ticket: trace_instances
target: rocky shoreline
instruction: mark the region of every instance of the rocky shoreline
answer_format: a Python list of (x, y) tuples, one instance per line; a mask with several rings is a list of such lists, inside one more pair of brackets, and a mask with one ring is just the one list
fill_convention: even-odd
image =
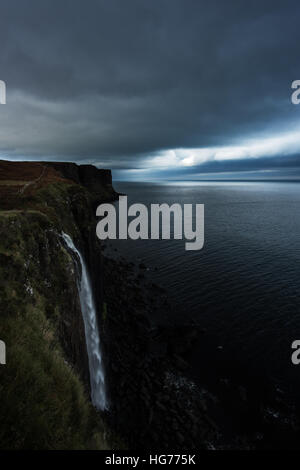
[(105, 256), (103, 261), (104, 273), (104, 298), (107, 313), (102, 323), (107, 373), (109, 384), (109, 394), (111, 398), (111, 410), (108, 418), (111, 424), (127, 443), (130, 448), (148, 449), (155, 448), (174, 449), (209, 448), (210, 442), (216, 438), (216, 425), (206, 416), (204, 401), (199, 399), (195, 384), (188, 380), (179, 370), (184, 362), (180, 357), (169, 353), (167, 338), (163, 337), (159, 328), (151, 323), (151, 313), (156, 309), (169, 308), (165, 302), (161, 305), (162, 290), (156, 285), (145, 286), (141, 280), (144, 273), (137, 273), (132, 264), (127, 264), (123, 260), (117, 261)]
[(160, 324), (157, 319), (165, 316), (166, 311), (171, 312), (174, 307), (169, 304), (166, 292), (151, 282), (151, 276), (147, 275), (146, 266), (128, 262), (108, 248), (103, 256), (105, 316), (102, 320), (107, 372), (111, 402), (111, 410), (108, 418), (110, 425), (122, 436), (129, 448), (148, 449), (267, 449), (276, 446), (283, 448), (295, 448), (299, 439), (299, 425), (293, 407), (287, 403), (281, 391), (253, 372), (245, 370), (238, 360), (223, 350), (215, 339), (199, 325), (193, 324), (174, 325)]

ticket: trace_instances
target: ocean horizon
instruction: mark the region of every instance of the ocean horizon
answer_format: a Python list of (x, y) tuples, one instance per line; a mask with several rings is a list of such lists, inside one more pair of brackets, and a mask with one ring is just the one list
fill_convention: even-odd
[(201, 326), (214, 336), (221, 347), (238, 356), (246, 368), (250, 367), (267, 376), (295, 398), (300, 380), (299, 373), (291, 361), (291, 344), (300, 334), (299, 296), (300, 260), (300, 247), (298, 242), (299, 224), (300, 194), (298, 182), (274, 181), (264, 182), (226, 181), (210, 182), (193, 182), (189, 181), (157, 183), (143, 182), (118, 182), (114, 184), (116, 190), (128, 196), (128, 204), (143, 203), (147, 206), (153, 203), (205, 204), (205, 241), (203, 250), (191, 252), (184, 251), (184, 240), (111, 240), (111, 246), (126, 259), (146, 264), (150, 278), (165, 288), (173, 306), (171, 317), (156, 319), (157, 321), (178, 324), (195, 323)]

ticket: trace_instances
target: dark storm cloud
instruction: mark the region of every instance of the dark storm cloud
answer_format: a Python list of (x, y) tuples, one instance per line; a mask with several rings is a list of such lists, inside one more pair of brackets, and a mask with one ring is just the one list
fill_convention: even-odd
[[(0, 147), (2, 156), (21, 158), (57, 158), (93, 162), (117, 168), (139, 168), (151, 164), (152, 155), (167, 149), (234, 145), (242, 138), (286, 131), (299, 121), (300, 108), (290, 104), (291, 82), (300, 77), (299, 58), (299, 30), (300, 6), (298, 1), (260, 1), (126, 0), (87, 1), (69, 0), (1, 0), (0, 5), (0, 78), (6, 81), (8, 93), (6, 106), (0, 108)], [(270, 158), (264, 164), (270, 165)]]

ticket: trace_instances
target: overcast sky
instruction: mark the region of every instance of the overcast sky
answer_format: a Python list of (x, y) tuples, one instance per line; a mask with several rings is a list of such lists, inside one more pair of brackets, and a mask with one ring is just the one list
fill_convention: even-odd
[(17, 159), (45, 159), (83, 162), (113, 169), (115, 177), (136, 179), (163, 178), (253, 178), (300, 178), (300, 107), (291, 103), (291, 82), (300, 78), (300, 1), (183, 0), (0, 0), (0, 78), (7, 84), (7, 105), (0, 105), (0, 158)]

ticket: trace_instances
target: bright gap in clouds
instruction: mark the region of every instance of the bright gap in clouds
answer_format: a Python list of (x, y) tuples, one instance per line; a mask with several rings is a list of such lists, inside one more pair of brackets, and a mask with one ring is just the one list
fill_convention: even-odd
[(300, 152), (300, 130), (285, 134), (276, 137), (272, 137), (259, 140), (245, 141), (240, 145), (221, 147), (182, 149), (178, 149), (163, 151), (158, 155), (151, 158), (146, 162), (146, 167), (161, 169), (198, 166), (205, 162), (255, 158), (272, 157), (290, 155)]

